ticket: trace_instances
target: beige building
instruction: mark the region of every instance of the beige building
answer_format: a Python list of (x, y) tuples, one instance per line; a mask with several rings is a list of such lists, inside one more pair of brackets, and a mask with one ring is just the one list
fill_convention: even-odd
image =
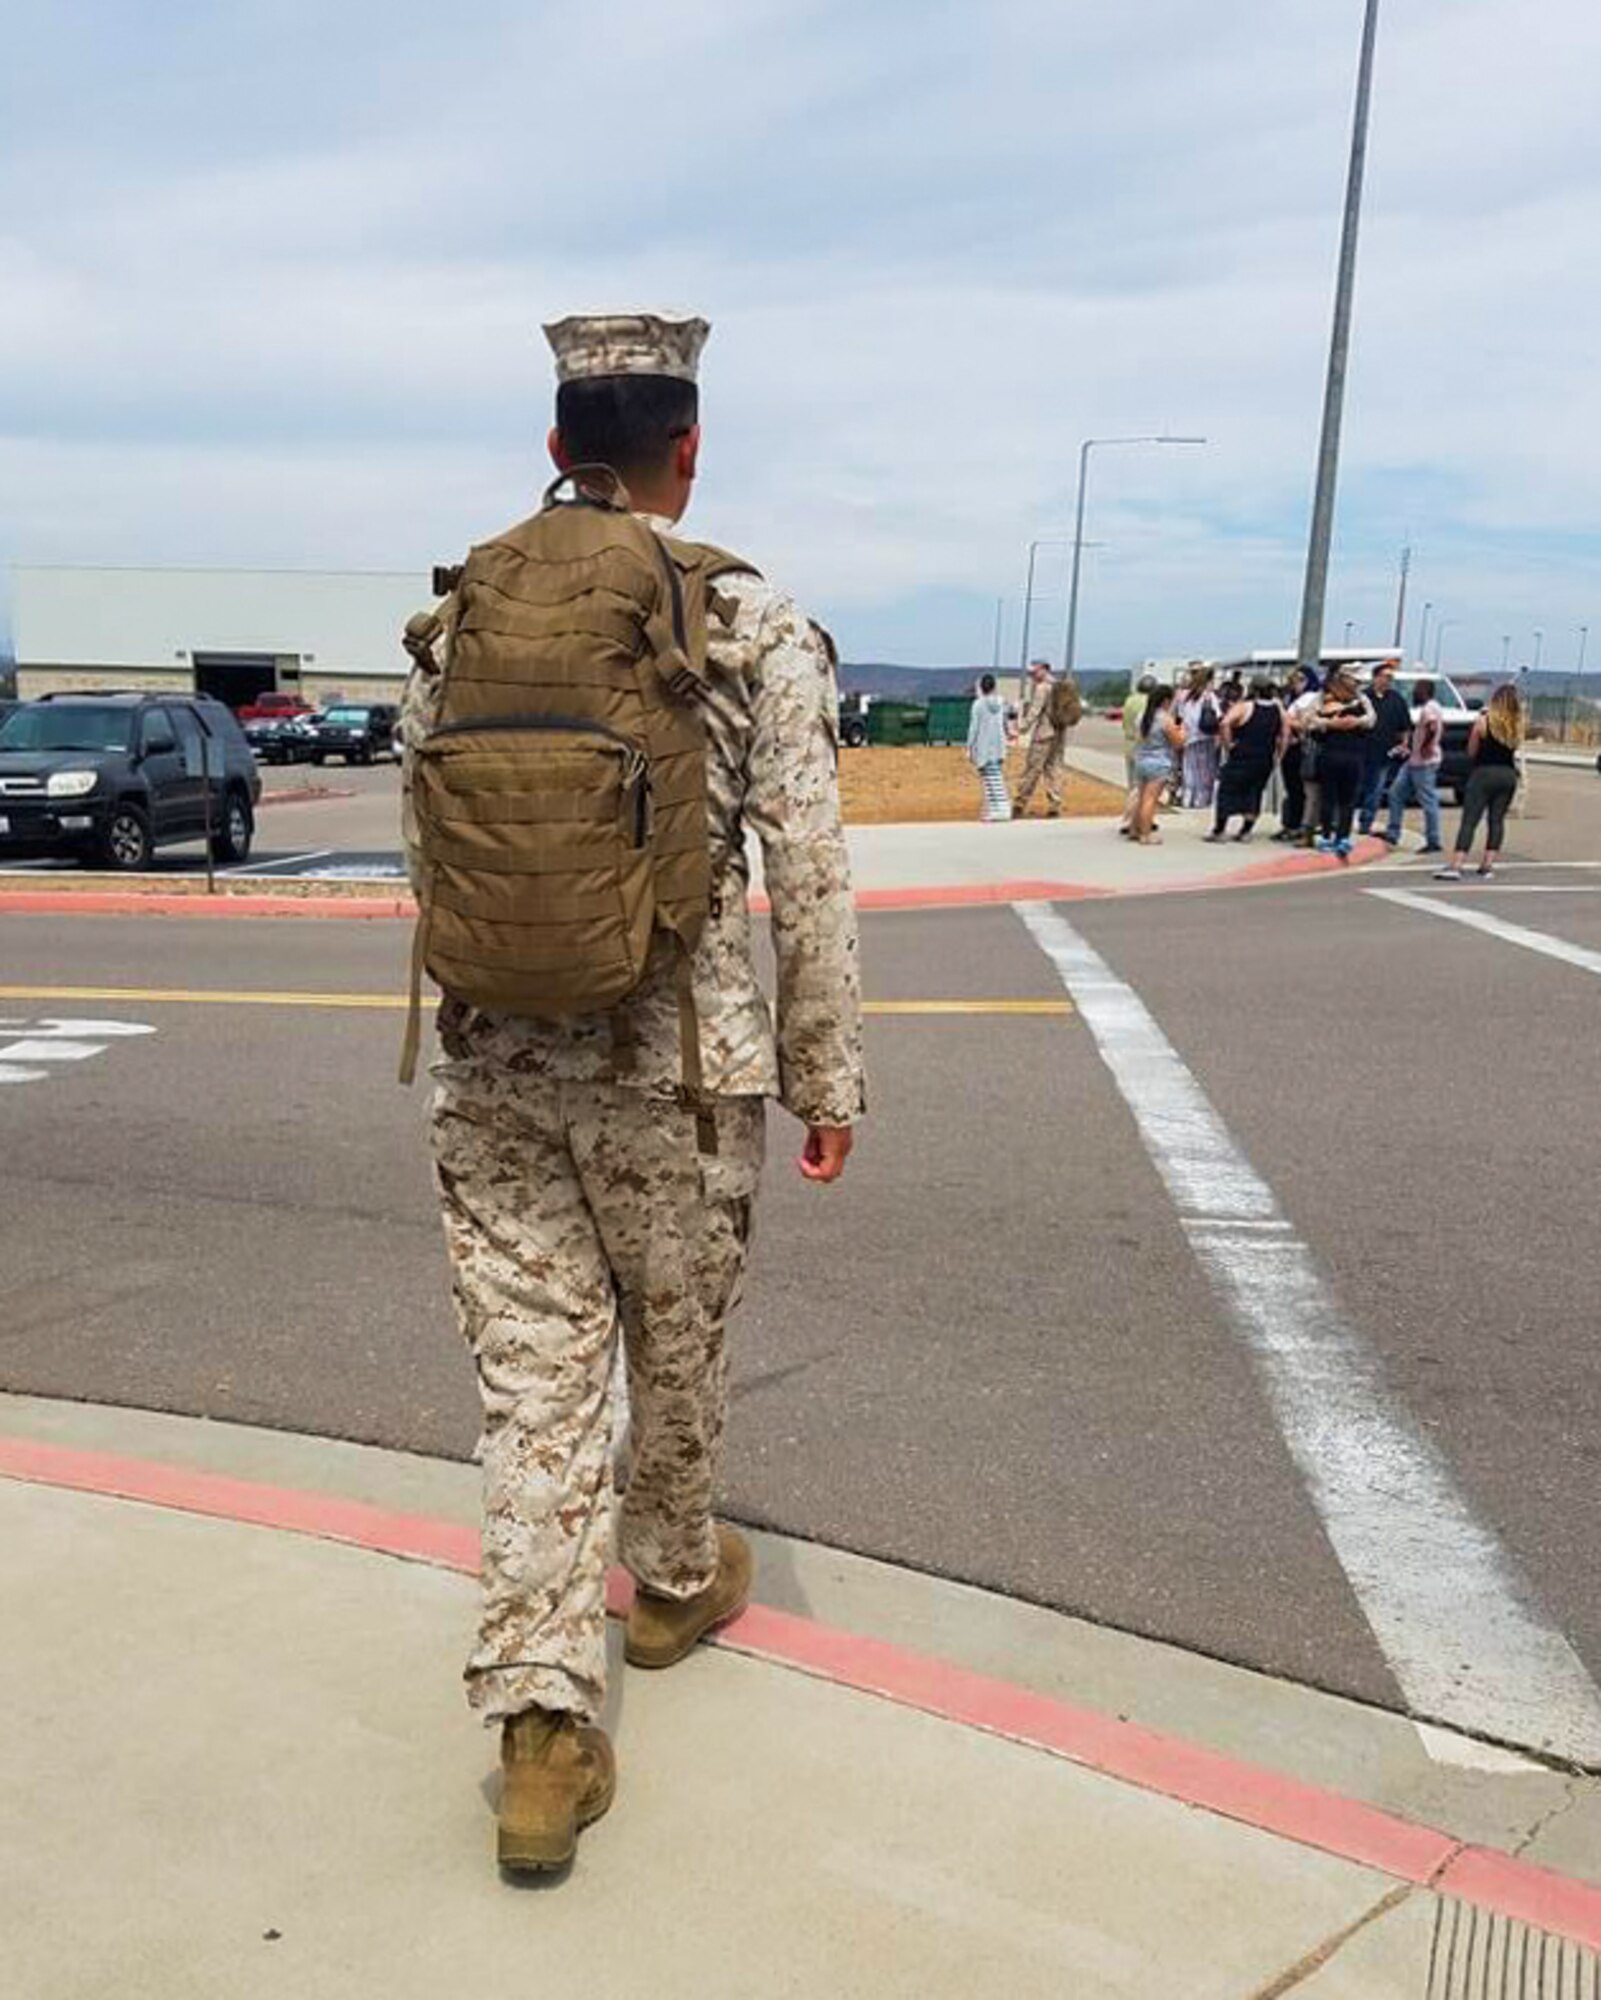
[(423, 572), (347, 572), (19, 566), (11, 571), (11, 604), (19, 692), (25, 699), (53, 690), (149, 687), (208, 691), (238, 708), (266, 689), (297, 692), (316, 704), (337, 697), (397, 700), (407, 665), (399, 638), (407, 617), (432, 600), (431, 579)]

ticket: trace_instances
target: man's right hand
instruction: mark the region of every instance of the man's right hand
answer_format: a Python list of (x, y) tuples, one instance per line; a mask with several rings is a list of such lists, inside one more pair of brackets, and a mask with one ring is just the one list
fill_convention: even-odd
[(853, 1131), (852, 1127), (809, 1126), (799, 1165), (803, 1177), (820, 1185), (835, 1182), (842, 1176), (853, 1145)]

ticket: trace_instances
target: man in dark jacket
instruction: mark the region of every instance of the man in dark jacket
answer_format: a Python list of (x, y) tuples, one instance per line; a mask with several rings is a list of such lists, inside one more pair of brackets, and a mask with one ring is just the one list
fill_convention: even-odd
[(1395, 663), (1385, 662), (1376, 667), (1366, 693), (1375, 712), (1375, 724), (1367, 740), (1363, 787), (1359, 801), (1358, 825), (1364, 835), (1371, 833), (1389, 782), (1404, 761), (1412, 720), (1410, 704), (1395, 686)]

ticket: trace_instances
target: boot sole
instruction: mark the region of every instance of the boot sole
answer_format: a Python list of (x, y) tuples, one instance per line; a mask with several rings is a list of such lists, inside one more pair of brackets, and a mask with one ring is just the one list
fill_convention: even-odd
[(497, 1838), (497, 1861), (501, 1869), (514, 1874), (538, 1874), (558, 1871), (568, 1866), (576, 1854), (578, 1833), (604, 1816), (615, 1800), (616, 1778), (613, 1770), (602, 1790), (578, 1809), (573, 1834), (561, 1842), (499, 1832)]

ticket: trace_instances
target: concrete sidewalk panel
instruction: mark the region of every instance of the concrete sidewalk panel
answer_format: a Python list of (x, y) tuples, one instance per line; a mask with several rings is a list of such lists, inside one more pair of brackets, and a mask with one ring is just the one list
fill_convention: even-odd
[[(1460, 1840), (1519, 1852), (1551, 1869), (1594, 1880), (1601, 1869), (1601, 1787), (1501, 1753), (1492, 1768), (1486, 1747), (1433, 1730), (1426, 1739), (1408, 1718), (970, 1586), (819, 1545), (750, 1530), (758, 1553), (758, 1603), (891, 1644), (1085, 1708), (1117, 1716), (1446, 1830)], [(164, 1414), (20, 1396), (0, 1396), (0, 1436), (154, 1462), (477, 1528), (480, 1480), (476, 1467), (334, 1440)]]
[(673, 1675), (621, 1681), (619, 1805), (586, 1839), (570, 1880), (528, 1892), (502, 1886), (490, 1865), (493, 1739), (470, 1721), (455, 1685), (474, 1603), (467, 1580), (317, 1542), (47, 1489), (0, 1485), (0, 1588), (10, 1613), (0, 1679), (9, 1728), (0, 1755), (7, 1866), (0, 1873), (0, 1926), (16, 1991), (47, 2000), (114, 1989), (127, 2000), (421, 1995), (577, 1986), (624, 1995), (1057, 1995), (1235, 2000), (1364, 1914), (1391, 1886), (1373, 1873), (1144, 1794), (995, 1738), (731, 1655), (706, 1652)]

